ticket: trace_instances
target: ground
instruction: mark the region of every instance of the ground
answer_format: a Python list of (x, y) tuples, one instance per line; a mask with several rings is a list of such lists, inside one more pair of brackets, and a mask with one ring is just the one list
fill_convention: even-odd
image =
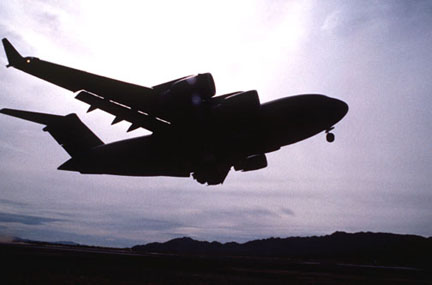
[(69, 246), (14, 244), (0, 244), (0, 253), (4, 264), (1, 268), (1, 279), (7, 281), (2, 284), (145, 284), (323, 284), (432, 284), (432, 271), (423, 269), (341, 264), (328, 261), (323, 262), (317, 261), (296, 260), (285, 258), (267, 258), (216, 256), (193, 256), (181, 255), (139, 254), (133, 252), (129, 249), (115, 249)]

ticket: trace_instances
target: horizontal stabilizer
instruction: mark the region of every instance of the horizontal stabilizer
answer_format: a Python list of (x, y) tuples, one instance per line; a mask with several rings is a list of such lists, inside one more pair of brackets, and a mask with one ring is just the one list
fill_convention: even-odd
[(41, 124), (47, 125), (61, 119), (61, 118), (65, 118), (63, 116), (48, 114), (33, 112), (18, 110), (5, 108), (0, 110), (0, 114), (1, 113), (19, 118)]
[(64, 116), (33, 112), (10, 109), (1, 109), (0, 112), (1, 113), (45, 125), (47, 126), (42, 130), (49, 132), (54, 138), (72, 157), (82, 155), (92, 148), (104, 143), (80, 120), (76, 114), (71, 114)]
[(9, 63), (7, 66), (7, 67), (16, 65), (23, 62), (23, 58), (18, 52), (6, 38), (3, 38), (2, 40), (4, 47)]

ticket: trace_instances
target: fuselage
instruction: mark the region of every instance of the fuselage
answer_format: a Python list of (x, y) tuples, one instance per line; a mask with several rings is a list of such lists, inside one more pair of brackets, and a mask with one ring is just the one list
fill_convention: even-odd
[(329, 129), (343, 118), (348, 111), (348, 105), (343, 101), (322, 95), (313, 94), (311, 95), (299, 95), (275, 100), (261, 105), (261, 120), (267, 130), (267, 147), (280, 147), (298, 142), (308, 138), (321, 132)]
[(240, 122), (223, 122), (222, 125), (206, 123), (204, 128), (199, 127), (156, 135), (149, 135), (98, 146), (81, 157), (72, 158), (59, 168), (65, 170), (74, 170), (83, 173), (127, 175), (132, 176), (178, 176), (187, 177), (198, 167), (204, 164), (226, 163), (231, 164), (243, 157), (271, 152), (283, 147), (303, 140), (329, 129), (344, 117), (348, 110), (348, 105), (342, 101), (322, 95), (297, 95), (276, 100), (262, 104), (258, 115)]

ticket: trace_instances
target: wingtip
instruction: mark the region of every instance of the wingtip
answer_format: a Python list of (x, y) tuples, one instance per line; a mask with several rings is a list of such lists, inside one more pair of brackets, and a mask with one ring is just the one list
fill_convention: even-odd
[(8, 39), (7, 38), (3, 38), (2, 41), (2, 42), (4, 46), (9, 44), (10, 45), (11, 45)]
[(21, 110), (5, 108), (2, 108), (0, 111), (0, 113), (11, 116), (17, 117), (17, 113), (18, 114), (23, 111)]
[(2, 41), (5, 51), (7, 57), (9, 62), (7, 66), (8, 67), (13, 66), (20, 63), (23, 59), (23, 58), (21, 55), (9, 41), (7, 38), (3, 38)]
[(0, 113), (8, 115), (11, 109), (6, 108), (2, 108), (1, 110), (0, 108)]

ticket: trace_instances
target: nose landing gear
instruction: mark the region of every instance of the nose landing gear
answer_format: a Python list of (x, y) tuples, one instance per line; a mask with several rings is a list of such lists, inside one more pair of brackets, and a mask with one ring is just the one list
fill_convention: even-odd
[(334, 142), (335, 138), (335, 135), (333, 133), (329, 132), (335, 128), (333, 127), (330, 128), (325, 131), (326, 133), (326, 138), (327, 142), (331, 143)]

